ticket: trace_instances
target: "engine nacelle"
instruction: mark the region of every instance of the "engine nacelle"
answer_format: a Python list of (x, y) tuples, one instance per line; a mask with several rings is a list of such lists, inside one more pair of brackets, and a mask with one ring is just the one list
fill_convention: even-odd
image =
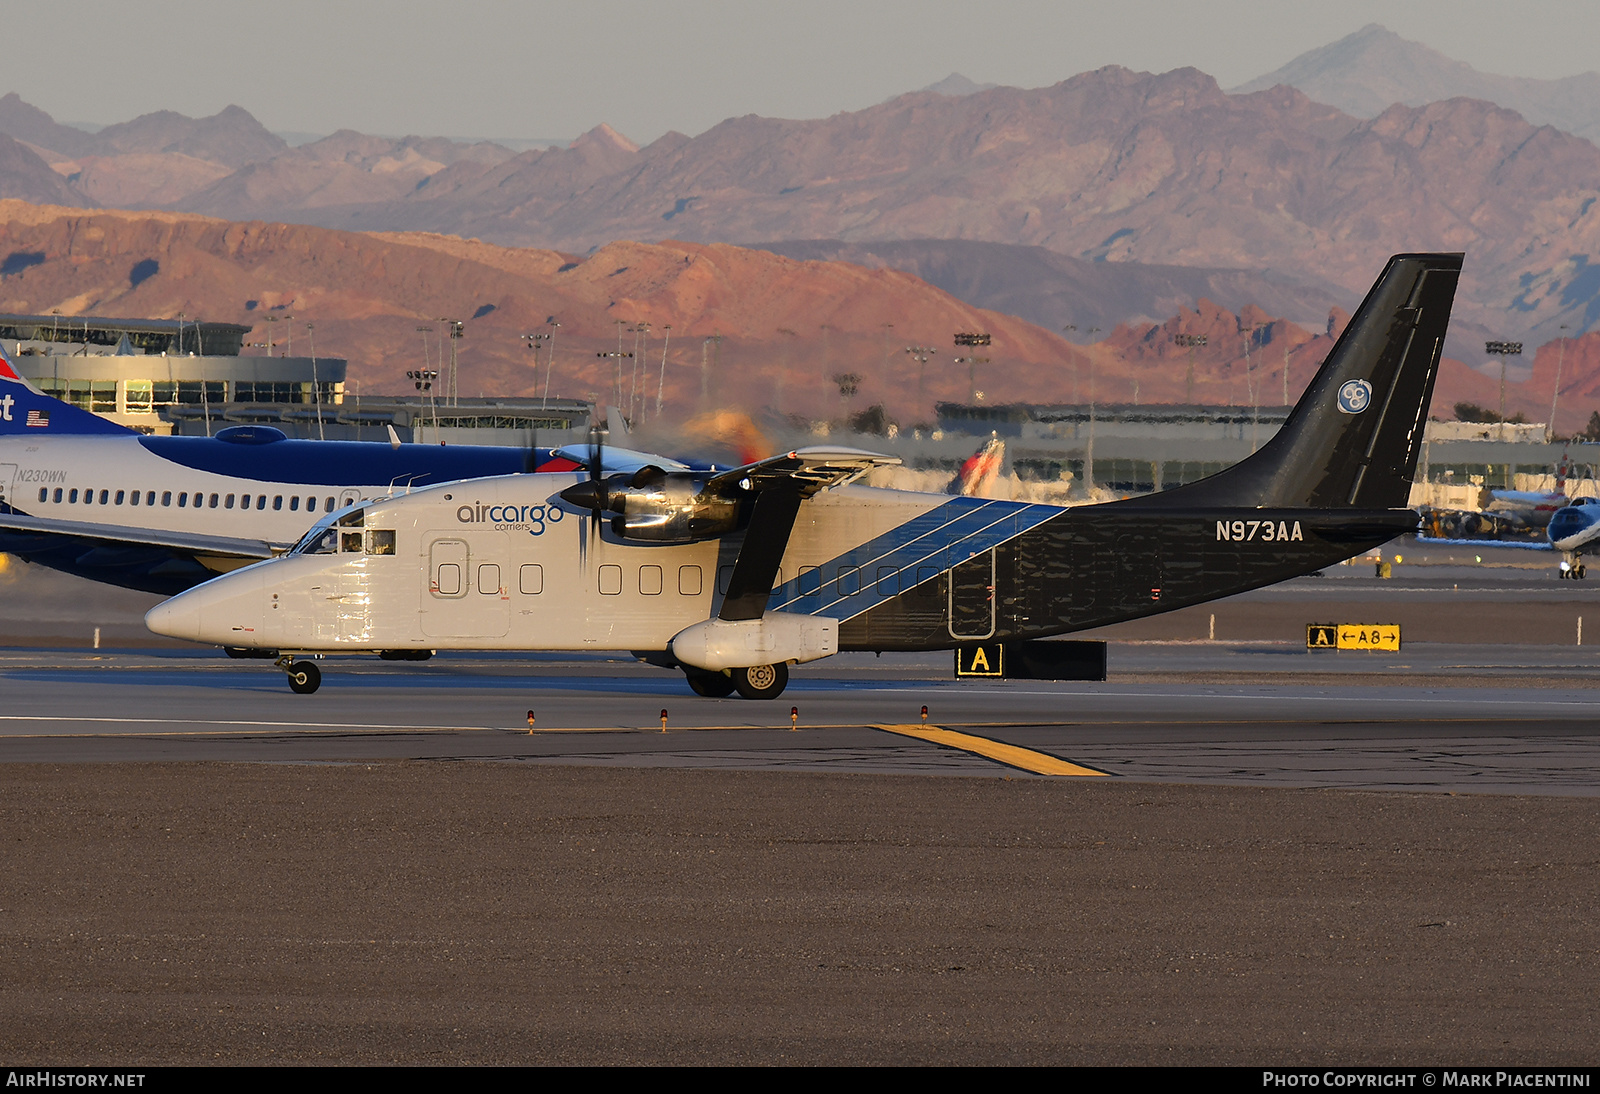
[(678, 661), (701, 669), (718, 670), (791, 662), (806, 662), (833, 655), (838, 651), (838, 621), (834, 618), (768, 611), (760, 619), (736, 621), (712, 619), (688, 627), (673, 638), (670, 644), (671, 653)]
[(738, 527), (740, 507), (737, 501), (719, 497), (703, 497), (697, 493), (631, 487), (610, 493), (609, 508), (619, 514), (612, 519), (612, 529), (620, 538), (657, 543), (687, 543), (732, 532)]

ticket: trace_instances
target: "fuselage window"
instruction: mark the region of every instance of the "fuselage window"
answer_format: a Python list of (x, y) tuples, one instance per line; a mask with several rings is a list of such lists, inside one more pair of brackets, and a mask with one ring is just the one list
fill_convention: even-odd
[(224, 499), (224, 508), (230, 510), (234, 508), (236, 499), (234, 494), (227, 494)]
[(496, 595), (500, 592), (500, 569), (498, 564), (483, 564), (478, 567), (477, 579), (479, 594)]
[(39, 501), (43, 502), (47, 501), (49, 488), (45, 487), (39, 489)]
[(219, 496), (216, 492), (209, 495), (208, 507), (213, 509), (218, 507), (219, 501)]
[(165, 507), (170, 506), (172, 501), (172, 491), (164, 491), (162, 494), (161, 504)]
[(538, 595), (542, 593), (543, 582), (542, 571), (542, 565), (534, 564), (520, 566), (519, 575), (519, 588), (521, 593), (529, 595)]
[(312, 513), (316, 512), (317, 506), (317, 502), (315, 496), (308, 496), (306, 499), (306, 510), (308, 513)]
[(179, 492), (177, 500), (177, 506), (181, 508), (186, 506), (188, 496), (187, 492)]
[(440, 563), (437, 568), (437, 592), (443, 596), (458, 596), (462, 594), (461, 583), (461, 566), (456, 563)]
[(147, 492), (145, 505), (155, 505), (156, 492), (152, 490)]
[(619, 595), (622, 590), (622, 569), (620, 565), (608, 564), (599, 567), (599, 592), (604, 595)]
[(79, 491), (75, 488), (70, 491), (68, 499), (69, 503), (77, 503)]
[(283, 496), (274, 496), (273, 509), (276, 511), (282, 510), (283, 506)]
[(134, 506), (138, 506), (141, 501), (141, 491), (131, 491), (129, 499), (129, 503)]
[(125, 494), (125, 490), (118, 490), (115, 495), (114, 502), (116, 505), (120, 505), (124, 504)]
[[(372, 530), (367, 532), (366, 553), (373, 555), (394, 555), (396, 551), (396, 533), (392, 530)], [(495, 588), (499, 588), (497, 579)]]
[(53, 497), (54, 502), (58, 503), (62, 502), (63, 492), (61, 488), (56, 488)]
[(267, 495), (259, 495), (257, 498), (256, 510), (265, 510), (267, 505)]
[(83, 500), (85, 504), (92, 504), (94, 500), (94, 492), (92, 488), (84, 491)]
[(327, 513), (332, 513), (335, 508), (335, 498), (330, 496), (326, 500), (324, 512)]
[(290, 499), (290, 511), (298, 511), (300, 503), (300, 499), (299, 496), (292, 496)]
[(639, 571), (639, 592), (644, 595), (659, 595), (662, 591), (663, 577), (661, 567), (656, 565), (642, 565)]
[(702, 575), (701, 568), (696, 565), (686, 565), (679, 568), (678, 582), (680, 595), (699, 596), (702, 591)]

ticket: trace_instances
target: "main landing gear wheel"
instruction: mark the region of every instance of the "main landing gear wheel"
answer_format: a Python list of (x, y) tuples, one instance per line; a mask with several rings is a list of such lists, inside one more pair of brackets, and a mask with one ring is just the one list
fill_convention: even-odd
[(727, 675), (719, 672), (715, 673), (694, 671), (686, 671), (687, 681), (692, 691), (697, 695), (704, 697), (723, 698), (728, 696), (734, 691), (735, 681)]
[(321, 682), (321, 674), (319, 668), (311, 661), (300, 661), (292, 664), (286, 669), (289, 685), (292, 691), (298, 694), (311, 694), (318, 690)]
[(733, 682), (741, 696), (747, 699), (774, 699), (784, 691), (788, 680), (788, 671), (785, 662), (771, 665), (761, 665), (733, 670)]

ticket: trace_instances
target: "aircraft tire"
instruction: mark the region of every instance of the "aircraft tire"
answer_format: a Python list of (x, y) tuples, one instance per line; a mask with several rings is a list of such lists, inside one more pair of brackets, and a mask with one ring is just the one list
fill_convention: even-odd
[(1580, 564), (1575, 571), (1577, 578), (1581, 580), (1586, 577), (1586, 567)]
[(712, 673), (686, 670), (686, 675), (689, 686), (695, 694), (703, 697), (724, 698), (732, 694), (736, 685), (732, 678), (722, 673)]
[(320, 669), (311, 661), (300, 661), (292, 664), (287, 671), (289, 686), (295, 694), (311, 694), (318, 690), (321, 680)]
[(784, 691), (788, 681), (788, 669), (784, 662), (771, 665), (754, 666), (734, 670), (733, 681), (740, 695), (747, 699), (774, 699)]

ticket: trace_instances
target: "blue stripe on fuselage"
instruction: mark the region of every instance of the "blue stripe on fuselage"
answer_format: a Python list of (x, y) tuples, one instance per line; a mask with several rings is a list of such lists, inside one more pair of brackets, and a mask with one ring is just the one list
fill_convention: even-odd
[(138, 443), (162, 459), (202, 472), (262, 482), (324, 486), (429, 485), (456, 480), (525, 472), (528, 452), (519, 448), (490, 446), (445, 446), (402, 444), (398, 448), (381, 442), (284, 440), (262, 445), (234, 443), (210, 438), (171, 436), (141, 436)]
[[(918, 565), (947, 570), (1041, 524), (1064, 511), (1054, 506), (957, 497), (775, 589), (768, 610), (827, 616), (845, 620), (877, 606), (916, 584)], [(899, 571), (887, 588), (879, 588), (878, 569), (891, 567)], [(847, 573), (845, 591), (840, 588), (839, 569), (854, 570), (855, 593), (848, 592), (850, 581)]]

